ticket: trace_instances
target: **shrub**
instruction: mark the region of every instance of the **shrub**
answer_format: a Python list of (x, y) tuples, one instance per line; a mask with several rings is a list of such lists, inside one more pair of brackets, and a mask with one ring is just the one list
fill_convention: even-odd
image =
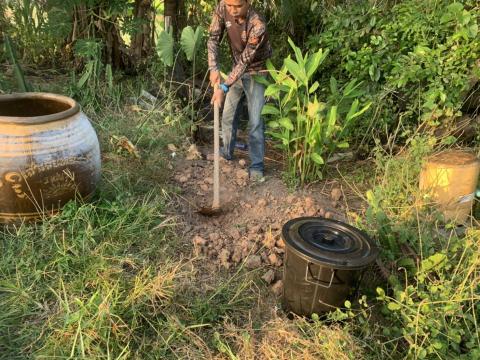
[(271, 104), (264, 105), (263, 114), (268, 115), (271, 119), (268, 123), (270, 129), (269, 134), (279, 141), (279, 146), (285, 153), (288, 164), (288, 171), (292, 178), (298, 176), (302, 185), (305, 181), (320, 178), (323, 165), (330, 154), (338, 148), (348, 148), (348, 131), (354, 120), (368, 109), (370, 103), (360, 109), (359, 101), (354, 98), (358, 95), (359, 84), (355, 80), (350, 82), (339, 93), (334, 78), (330, 88), (338, 94), (329, 102), (319, 101), (319, 82), (311, 80), (326, 57), (328, 53), (320, 49), (311, 55), (308, 51), (305, 55), (293, 42), (288, 40), (295, 54), (295, 60), (289, 56), (285, 60), (281, 69), (277, 70), (269, 63), (269, 72), (273, 79), (272, 83), (260, 77), (256, 78), (267, 85), (265, 95), (273, 100)]

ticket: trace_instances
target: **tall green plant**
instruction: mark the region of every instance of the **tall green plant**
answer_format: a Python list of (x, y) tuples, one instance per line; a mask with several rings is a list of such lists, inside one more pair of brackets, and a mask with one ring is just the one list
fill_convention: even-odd
[(260, 77), (256, 78), (267, 85), (265, 95), (271, 98), (273, 102), (264, 106), (262, 114), (270, 116), (269, 127), (271, 136), (279, 140), (279, 146), (285, 153), (288, 163), (288, 172), (293, 178), (298, 176), (301, 184), (322, 177), (322, 168), (330, 154), (338, 148), (345, 148), (349, 146), (347, 139), (347, 130), (351, 125), (353, 120), (367, 110), (370, 104), (360, 108), (358, 99), (352, 102), (346, 114), (339, 113), (339, 106), (343, 99), (356, 95), (357, 81), (352, 81), (344, 88), (339, 100), (328, 103), (319, 100), (319, 82), (312, 79), (329, 52), (320, 50), (312, 54), (308, 52), (304, 54), (289, 38), (289, 43), (295, 53), (295, 60), (288, 56), (284, 61), (283, 67), (277, 71), (272, 64), (268, 63), (268, 70), (273, 79), (273, 84)]
[(94, 100), (99, 98), (103, 88), (105, 88), (111, 93), (113, 90), (113, 76), (111, 64), (104, 65), (102, 61), (102, 43), (94, 40), (79, 40), (76, 45), (75, 52), (77, 59), (83, 61), (85, 64), (84, 68), (78, 81), (74, 80), (74, 92), (78, 93), (84, 98), (91, 100)]
[(25, 61), (27, 60), (35, 62), (51, 62), (59, 52), (71, 27), (70, 7), (73, 1), (55, 0), (42, 1), (26, 0), (3, 0), (0, 11), (6, 11), (9, 15), (2, 20), (3, 12), (0, 16), (0, 31), (4, 31), (9, 34), (18, 47), (20, 58)]
[(196, 27), (195, 32), (191, 26), (187, 26), (182, 31), (180, 43), (183, 50), (187, 58), (187, 60), (192, 62), (192, 78), (191, 101), (191, 120), (193, 123), (195, 114), (194, 110), (195, 96), (195, 71), (196, 59), (199, 48), (203, 38), (204, 29), (200, 26)]
[(164, 30), (159, 33), (157, 44), (157, 54), (162, 62), (165, 66), (169, 67), (173, 65), (173, 51), (174, 41), (172, 33)]
[[(190, 105), (191, 121), (194, 122), (195, 112), (194, 108), (195, 100), (195, 86), (196, 64), (197, 57), (204, 37), (204, 30), (202, 26), (198, 26), (195, 30), (190, 26), (186, 26), (182, 31), (180, 39), (180, 47), (186, 57), (192, 64), (192, 87), (190, 93)], [(170, 67), (174, 65), (174, 41), (172, 33), (164, 30), (159, 34), (157, 46), (157, 53), (160, 59), (165, 66)]]
[(8, 35), (4, 34), (4, 39), (5, 49), (7, 54), (14, 69), (14, 72), (18, 87), (22, 92), (27, 92), (32, 90), (31, 86), (26, 82), (22, 68), (18, 62), (16, 54), (11, 41)]

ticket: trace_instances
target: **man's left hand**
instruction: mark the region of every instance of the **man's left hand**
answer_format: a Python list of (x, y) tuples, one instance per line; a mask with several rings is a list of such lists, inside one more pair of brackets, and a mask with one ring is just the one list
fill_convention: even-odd
[(214, 92), (211, 102), (211, 104), (215, 104), (215, 102), (218, 106), (222, 106), (223, 103), (225, 98), (225, 94), (223, 90), (219, 87), (217, 87)]

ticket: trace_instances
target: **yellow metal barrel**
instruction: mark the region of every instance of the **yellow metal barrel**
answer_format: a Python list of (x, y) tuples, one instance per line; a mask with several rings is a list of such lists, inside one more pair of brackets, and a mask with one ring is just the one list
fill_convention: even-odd
[(464, 223), (467, 219), (471, 211), (474, 199), (480, 170), (480, 161), (475, 155), (467, 151), (459, 150), (450, 150), (439, 153), (428, 158), (423, 167), (420, 176), (420, 190), (427, 193), (444, 216), (447, 221), (453, 221), (457, 223)]

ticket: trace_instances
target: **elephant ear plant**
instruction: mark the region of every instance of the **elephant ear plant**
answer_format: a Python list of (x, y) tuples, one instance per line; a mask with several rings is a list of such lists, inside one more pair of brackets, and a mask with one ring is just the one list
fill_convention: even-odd
[[(187, 59), (192, 65), (192, 84), (190, 94), (190, 103), (191, 121), (194, 122), (195, 114), (194, 103), (195, 105), (195, 86), (196, 64), (198, 55), (204, 41), (204, 36), (205, 30), (202, 26), (198, 26), (195, 30), (190, 26), (186, 26), (182, 31), (180, 39), (180, 46), (184, 53)], [(157, 50), (158, 56), (165, 66), (170, 67), (174, 66), (174, 48), (175, 44), (172, 32), (163, 30), (159, 35)]]
[[(271, 136), (279, 141), (278, 145), (284, 152), (288, 163), (288, 173), (290, 177), (299, 179), (300, 184), (322, 178), (322, 169), (329, 156), (338, 148), (348, 148), (347, 136), (354, 119), (364, 113), (370, 107), (370, 103), (360, 108), (358, 99), (352, 100), (352, 96), (359, 94), (358, 88), (360, 84), (353, 80), (344, 87), (338, 96), (330, 97), (331, 101), (323, 102), (319, 100), (320, 85), (318, 81), (314, 81), (314, 76), (329, 52), (320, 50), (312, 54), (308, 52), (303, 55), (299, 48), (289, 39), (290, 44), (295, 54), (295, 60), (290, 57), (286, 58), (282, 67), (278, 71), (270, 62), (266, 65), (273, 81), (257, 76), (256, 79), (267, 86), (265, 94), (271, 101), (263, 107), (263, 115), (268, 115), (268, 131)], [(348, 99), (350, 105), (345, 114), (341, 110)]]

